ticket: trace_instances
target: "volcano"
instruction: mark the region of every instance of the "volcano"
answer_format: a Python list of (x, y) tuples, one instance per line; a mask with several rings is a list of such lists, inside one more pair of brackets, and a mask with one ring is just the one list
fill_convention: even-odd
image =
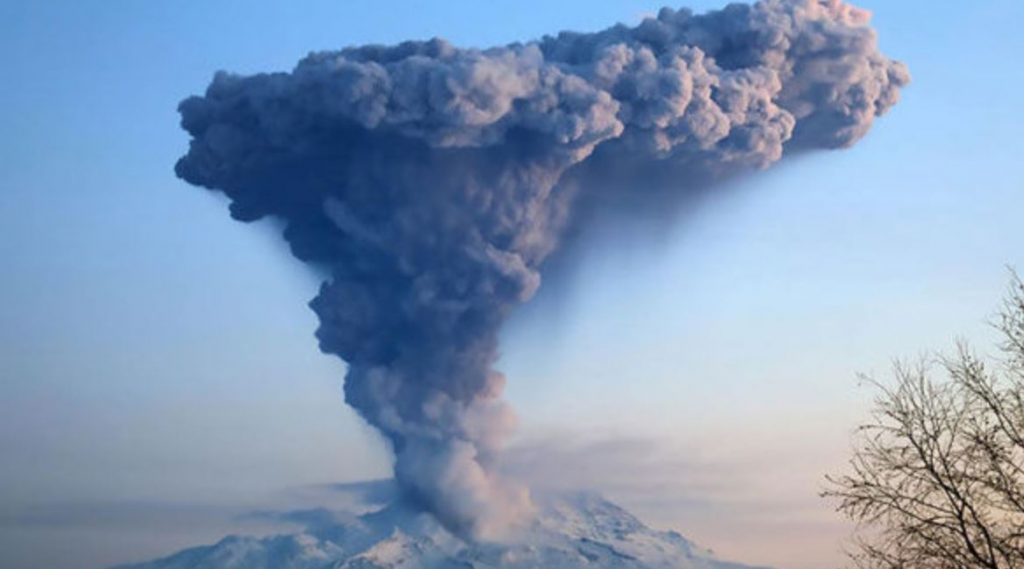
[(704, 549), (674, 531), (662, 531), (650, 528), (621, 507), (594, 493), (574, 493), (538, 499), (538, 513), (517, 539), (505, 544), (467, 542), (446, 531), (431, 515), (394, 504), (360, 515), (321, 509), (294, 511), (281, 516), (302, 526), (299, 533), (258, 538), (230, 536), (212, 545), (191, 548), (151, 562), (121, 566), (115, 569), (531, 569), (765, 569), (719, 560), (710, 550)]

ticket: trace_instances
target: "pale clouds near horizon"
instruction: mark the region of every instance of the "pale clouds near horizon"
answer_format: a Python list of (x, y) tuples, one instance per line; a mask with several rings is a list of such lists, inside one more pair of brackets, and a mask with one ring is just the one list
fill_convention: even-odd
[[(818, 441), (776, 445), (715, 443), (714, 439), (695, 444), (645, 438), (599, 438), (563, 434), (521, 444), (510, 451), (509, 468), (530, 482), (535, 491), (568, 491), (574, 489), (591, 489), (609, 497), (652, 526), (675, 530), (731, 560), (792, 569), (810, 569), (836, 563), (840, 558), (838, 554), (850, 527), (832, 514), (830, 505), (817, 497), (825, 473), (843, 465), (841, 453), (831, 453)], [(735, 432), (734, 436), (756, 438), (753, 433)], [(794, 542), (802, 543), (801, 552), (794, 552)]]
[[(652, 527), (675, 530), (727, 559), (788, 569), (813, 569), (837, 560), (836, 550), (849, 529), (829, 513), (829, 508), (815, 496), (819, 473), (834, 466), (813, 445), (764, 446), (754, 433), (733, 433), (740, 438), (750, 435), (748, 441), (715, 445), (713, 440), (694, 445), (666, 439), (606, 436), (563, 431), (531, 432), (511, 446), (503, 464), (505, 470), (527, 482), (536, 493), (594, 491), (614, 500)], [(393, 490), (386, 482), (325, 484), (294, 486), (207, 501), (91, 501), (8, 504), (0, 509), (1, 542), (9, 559), (65, 567), (97, 568), (117, 563), (158, 557), (186, 547), (215, 542), (227, 534), (264, 535), (298, 530), (290, 516), (272, 514), (323, 508), (361, 512), (367, 502), (385, 502)], [(792, 543), (806, 538), (800, 555), (794, 555)]]

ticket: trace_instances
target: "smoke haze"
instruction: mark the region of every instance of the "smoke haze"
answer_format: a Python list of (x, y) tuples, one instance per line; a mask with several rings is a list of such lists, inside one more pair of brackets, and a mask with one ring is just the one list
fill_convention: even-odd
[[(225, 193), (235, 220), (280, 219), (292, 253), (301, 261), (326, 269), (330, 275), (310, 305), (319, 317), (319, 348), (348, 362), (344, 398), (394, 446), (396, 479), (406, 498), (435, 515), (447, 528), (467, 538), (493, 539), (532, 510), (526, 489), (497, 474), (496, 461), (515, 417), (501, 398), (505, 377), (493, 367), (498, 355), (498, 332), (512, 309), (531, 298), (541, 283), (540, 270), (568, 223), (586, 223), (573, 209), (591, 191), (639, 191), (651, 170), (670, 172), (683, 192), (696, 180), (712, 180), (769, 166), (790, 152), (848, 147), (867, 133), (875, 118), (893, 106), (909, 77), (904, 66), (879, 54), (867, 13), (835, 0), (766, 0), (753, 5), (736, 4), (702, 15), (667, 8), (635, 27), (616, 26), (597, 33), (562, 33), (535, 41), (484, 50), (456, 48), (440, 39), (309, 54), (290, 72), (246, 76), (218, 73), (204, 95), (181, 102), (182, 127), (193, 137), (175, 172), (187, 182)], [(609, 170), (635, 183), (603, 188), (600, 181)]]

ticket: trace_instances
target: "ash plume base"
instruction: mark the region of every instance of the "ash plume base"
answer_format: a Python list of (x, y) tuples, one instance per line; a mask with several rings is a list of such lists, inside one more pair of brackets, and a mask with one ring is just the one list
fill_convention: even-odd
[(316, 334), (322, 351), (346, 360), (345, 400), (394, 447), (396, 479), (409, 502), (430, 513), (449, 530), (467, 539), (498, 539), (534, 510), (525, 488), (497, 474), (502, 445), (516, 420), (501, 396), (505, 377), (493, 367), (498, 357), (498, 332), (512, 309), (531, 298), (541, 283), (540, 270), (569, 224), (601, 223), (580, 205), (619, 195), (671, 208), (673, 193), (644, 191), (645, 186), (677, 187), (679, 193), (772, 165), (788, 153), (848, 147), (866, 134), (875, 120), (897, 102), (899, 91), (910, 80), (905, 66), (881, 55), (867, 13), (835, 0), (765, 0), (701, 14), (666, 8), (635, 27), (619, 25), (597, 33), (564, 32), (538, 40), (482, 50), (457, 48), (439, 39), (311, 53), (290, 72), (243, 76), (219, 72), (204, 93), (181, 102), (182, 127), (193, 137), (175, 172), (186, 181), (227, 195), (232, 218), (246, 222), (268, 217), (279, 220), (293, 255), (303, 262), (327, 268), (329, 276), (310, 305), (321, 321)]

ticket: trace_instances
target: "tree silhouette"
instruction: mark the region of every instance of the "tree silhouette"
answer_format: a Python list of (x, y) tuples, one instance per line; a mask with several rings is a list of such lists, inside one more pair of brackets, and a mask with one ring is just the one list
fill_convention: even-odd
[(896, 364), (894, 386), (866, 378), (878, 391), (871, 419), (859, 428), (848, 474), (827, 477), (828, 487), (823, 496), (836, 500), (838, 511), (859, 524), (850, 556), (855, 566), (866, 569), (1024, 569), (1024, 284), (1014, 272), (1009, 290), (994, 325), (1002, 334), (998, 360), (989, 366), (962, 342), (953, 356), (942, 356), (913, 365)]

